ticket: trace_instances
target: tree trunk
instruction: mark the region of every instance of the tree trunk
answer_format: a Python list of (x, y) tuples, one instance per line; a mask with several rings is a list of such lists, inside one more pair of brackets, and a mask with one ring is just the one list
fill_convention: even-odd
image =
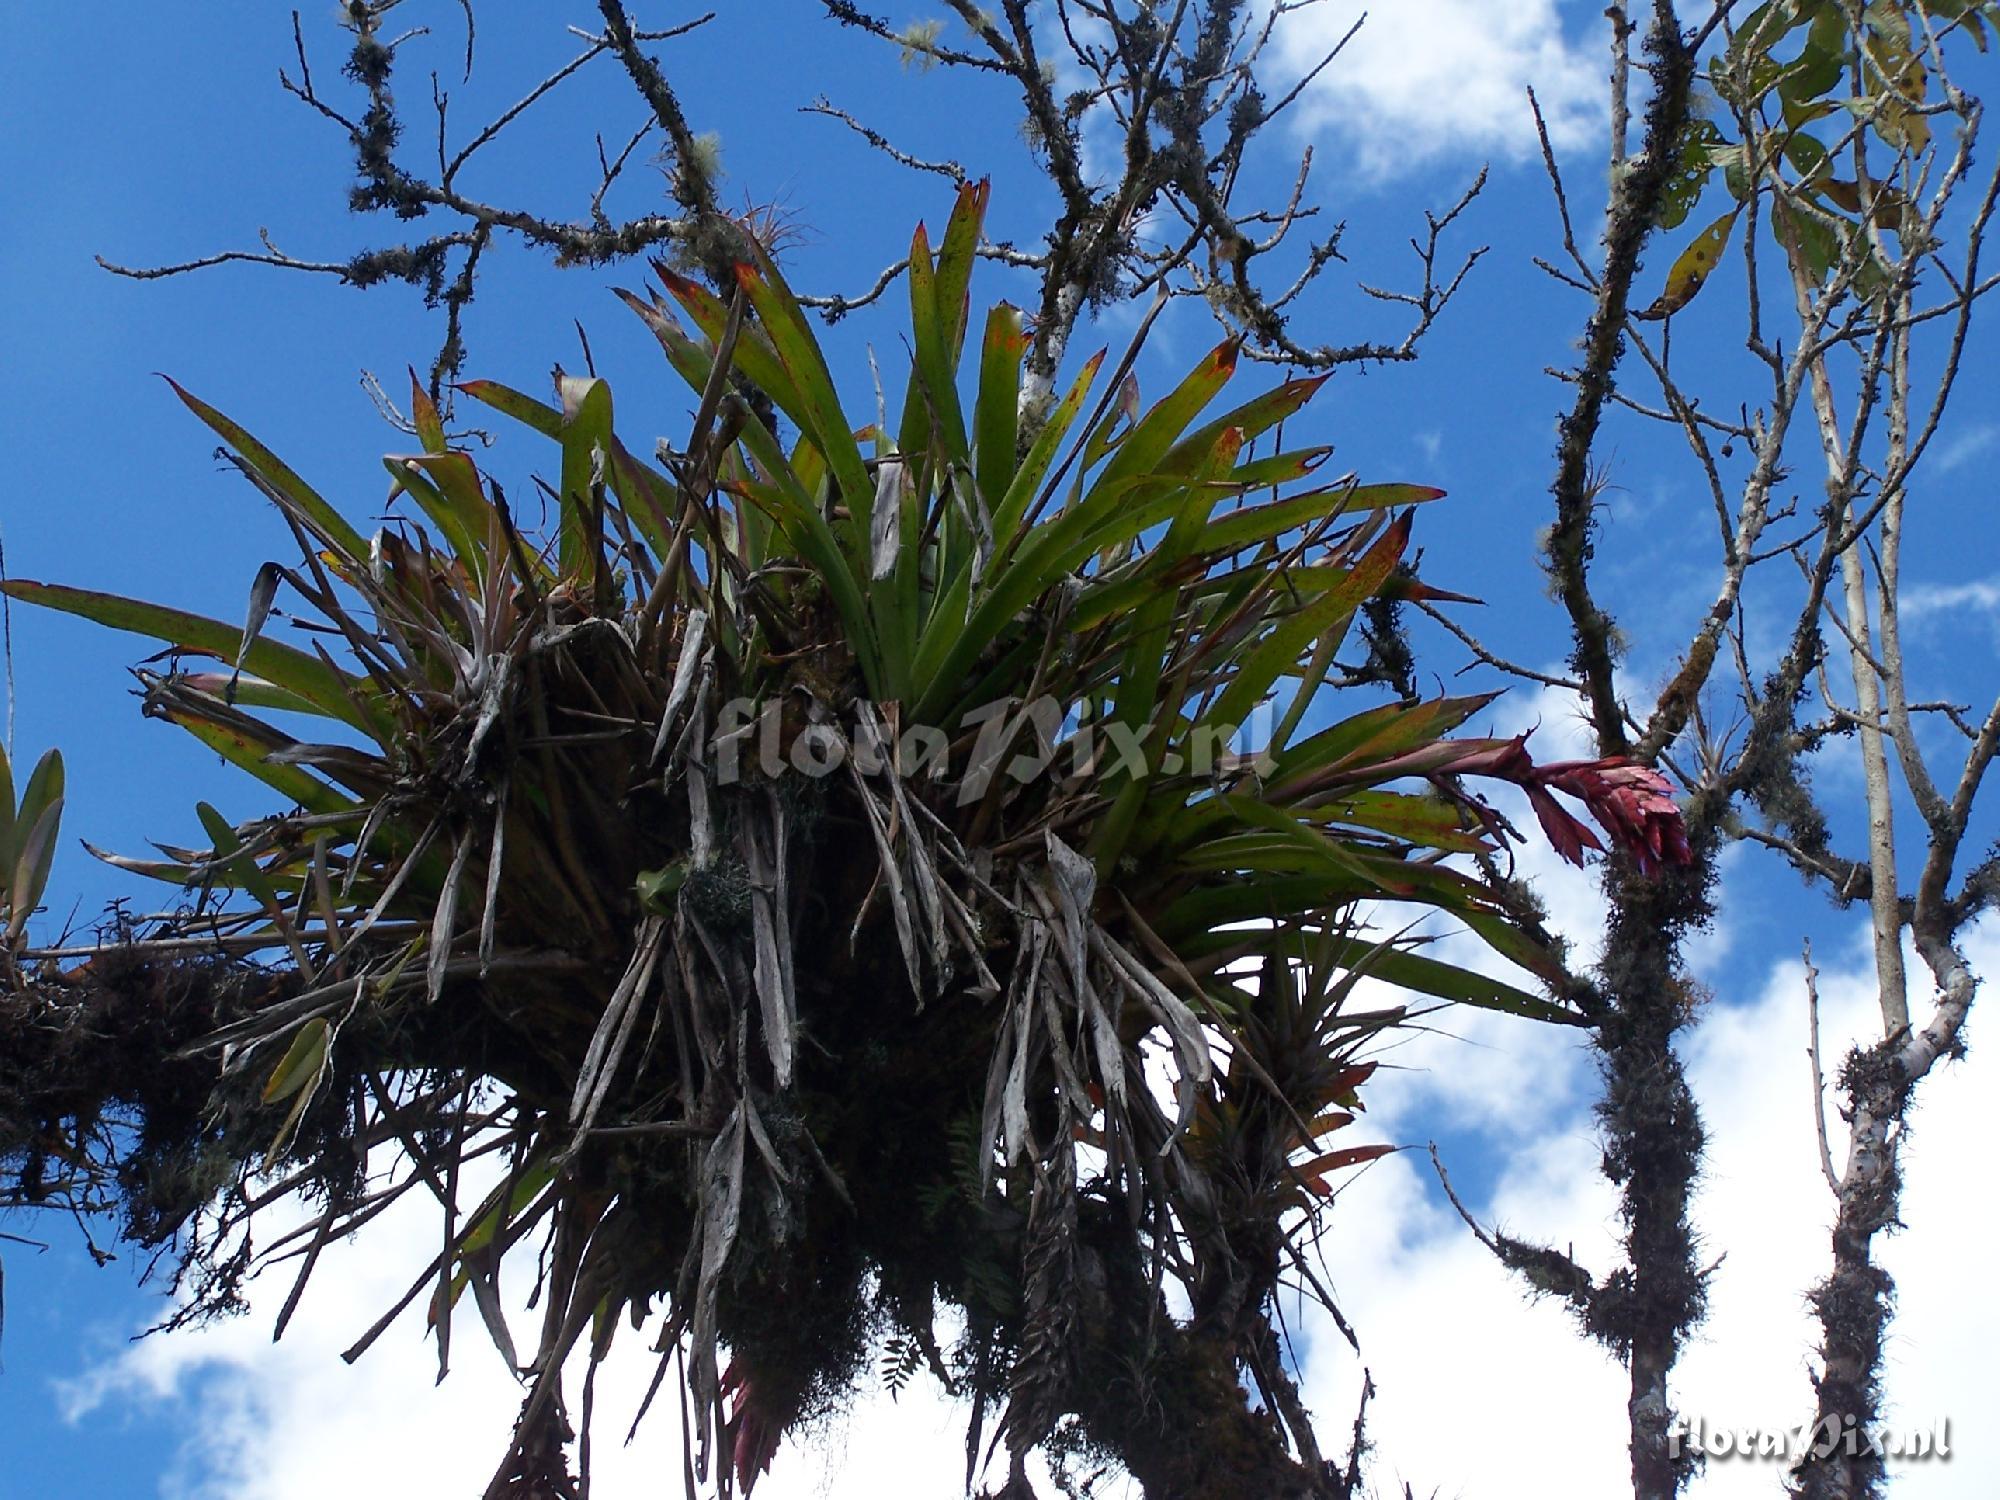
[(1634, 1500), (1672, 1500), (1694, 1472), (1692, 1454), (1676, 1454), (1669, 1439), (1673, 1415), (1668, 1382), (1683, 1339), (1705, 1311), (1705, 1278), (1699, 1266), (1687, 1208), (1704, 1146), (1703, 1130), (1673, 1039), (1689, 1016), (1674, 964), (1679, 935), (1708, 914), (1703, 894), (1709, 860), (1705, 856), (1694, 866), (1647, 883), (1621, 875), (1613, 883), (1613, 912), (1602, 972), (1611, 1009), (1596, 1028), (1607, 1088), (1598, 1110), (1606, 1138), (1604, 1171), (1621, 1189), (1629, 1269), (1616, 1273), (1593, 1298), (1590, 1331), (1627, 1355), (1629, 1444)]

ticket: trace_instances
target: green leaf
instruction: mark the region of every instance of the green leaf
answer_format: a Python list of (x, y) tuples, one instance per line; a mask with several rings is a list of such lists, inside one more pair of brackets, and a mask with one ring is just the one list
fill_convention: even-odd
[(938, 297), (925, 228), (919, 223), (910, 249), (908, 270), (915, 355), (913, 378), (917, 381), (931, 418), (930, 427), (942, 444), (942, 457), (950, 466), (963, 467), (969, 465), (970, 451), (956, 384), (955, 351)]
[(495, 381), (480, 379), (457, 384), (454, 388), (553, 439), (560, 439), (564, 418), (559, 409)]
[(243, 847), (234, 829), (217, 809), (207, 802), (197, 802), (197, 815), (213, 843), (215, 862), (224, 866), (232, 882), (238, 885), (266, 910), (282, 921), (282, 907), (275, 888), (253, 858), (240, 853)]
[(679, 505), (679, 493), (672, 481), (653, 467), (631, 454), (614, 435), (612, 445), (609, 477), (621, 507), (643, 536), (657, 558), (664, 560), (671, 550)]
[(1354, 566), (1344, 587), (1329, 589), (1282, 620), (1252, 652), (1204, 720), (1212, 726), (1240, 726), (1280, 678), (1295, 667), (1303, 650), (1324, 637), (1344, 630), (1354, 611), (1389, 579), (1407, 546), (1413, 517), (1407, 511), (1400, 515)]
[(597, 488), (609, 463), (613, 417), (610, 387), (604, 380), (593, 377), (584, 379), (566, 378), (561, 381), (564, 419), (561, 435), (561, 511), (558, 562), (562, 576), (586, 588), (594, 583), (601, 542), (601, 517), (596, 514)]
[(499, 1233), (528, 1209), (549, 1186), (554, 1177), (554, 1162), (550, 1157), (539, 1157), (522, 1169), (519, 1179), (510, 1186), (504, 1182), (494, 1189), (473, 1216), (473, 1222), (458, 1246), (461, 1260), (471, 1258), (491, 1245)]
[(355, 567), (365, 566), (369, 553), (367, 544), (337, 511), (266, 447), (229, 418), (196, 397), (168, 377), (163, 377), (187, 407), (231, 446), (254, 473), (295, 506), (311, 531)]
[[(1574, 1011), (1486, 974), (1431, 958), (1412, 950), (1408, 940), (1381, 942), (1352, 939), (1338, 944), (1325, 961), (1338, 964), (1348, 971), (1363, 970), (1368, 978), (1397, 986), (1418, 996), (1560, 1024), (1584, 1024)], [(1243, 929), (1223, 926), (1190, 937), (1176, 945), (1182, 956), (1192, 963), (1238, 946), (1244, 938)]]
[[(1176, 627), (1177, 591), (1162, 590), (1139, 607), (1118, 674), (1113, 721), (1135, 729), (1143, 728), (1154, 712), (1163, 668)], [(1207, 458), (1184, 491), (1178, 511), (1148, 561), (1168, 570), (1192, 553), (1215, 505), (1229, 489), (1218, 480), (1234, 468), (1243, 439), (1240, 429), (1226, 428), (1219, 434)], [(1100, 871), (1109, 873), (1125, 850), (1146, 793), (1144, 770), (1129, 776), (1092, 840)], [(1150, 765), (1173, 726), (1162, 720), (1147, 757)]]
[(676, 909), (675, 898), (688, 876), (690, 869), (688, 859), (682, 858), (657, 869), (640, 871), (636, 878), (635, 889), (641, 906), (652, 913), (671, 916)]
[(185, 687), (222, 701), (232, 681), (234, 685), (234, 705), (239, 708), (264, 708), (324, 717), (314, 705), (295, 694), (253, 675), (212, 672), (181, 673), (175, 680)]
[(1800, 54), (1779, 76), (1777, 90), (1781, 101), (1788, 105), (1821, 99), (1841, 86), (1847, 70), (1848, 51), (1846, 26), (1837, 6), (1830, 6), (1812, 24)]
[[(385, 460), (394, 476), (410, 489), (475, 582), (483, 580), (487, 572), (486, 544), (495, 527), (495, 512), (482, 487), (476, 465), (466, 453), (452, 452)], [(416, 476), (427, 478), (431, 487), (426, 491), (410, 482)]]
[(296, 766), (274, 763), (266, 759), (272, 750), (294, 742), (272, 730), (263, 739), (251, 731), (250, 722), (224, 723), (177, 706), (164, 706), (155, 710), (160, 716), (182, 728), (225, 759), (248, 772), (309, 813), (330, 814), (351, 810), (358, 805), (350, 798)]
[(1783, 148), (1785, 156), (1798, 174), (1802, 182), (1810, 183), (1828, 168), (1828, 155), (1825, 146), (1814, 137), (1799, 131), (1794, 131), (1786, 137)]
[(1842, 258), (1842, 232), (1854, 232), (1846, 226), (1836, 230), (1835, 222), (1809, 208), (1796, 208), (1781, 201), (1774, 201), (1771, 207), (1771, 222), (1781, 244), (1806, 270), (1812, 283), (1822, 283)]
[(68, 780), (62, 769), (62, 751), (47, 749), (28, 776), (28, 787), (20, 796), (20, 822), (33, 825), (43, 812), (61, 800)]
[(1060, 447), (1104, 361), (1105, 351), (1098, 351), (1086, 363), (1048, 419), (1014, 476), (1003, 499), (995, 510), (993, 520), (998, 562), (1021, 539), (1023, 522)]
[[(63, 759), (59, 751), (52, 748), (41, 757), (22, 792), (17, 813), (13, 798), (11, 776), (0, 782), (0, 794), (5, 800), (4, 822), (0, 825), (0, 876), (10, 875), (19, 858), (25, 841), (48, 807), (64, 797), (66, 779)], [(0, 770), (4, 770), (4, 762), (0, 760)]]
[(1301, 914), (1335, 910), (1348, 901), (1371, 894), (1370, 888), (1362, 882), (1329, 878), (1323, 864), (1306, 872), (1255, 869), (1243, 871), (1225, 883), (1202, 886), (1171, 901), (1154, 925), (1160, 936), (1172, 944), (1194, 934), (1245, 922), (1268, 922), (1273, 911)]
[(1357, 515), (1385, 509), (1399, 509), (1440, 499), (1447, 492), (1432, 487), (1406, 484), (1380, 484), (1361, 486), (1336, 486), (1262, 505), (1247, 507), (1213, 519), (1205, 541), (1210, 551), (1231, 552), (1270, 541), (1333, 515)]
[(1440, 797), (1391, 792), (1377, 789), (1358, 789), (1312, 808), (1308, 815), (1316, 821), (1328, 821), (1379, 832), (1419, 846), (1469, 854), (1486, 849), (1489, 843), (1476, 831), (1467, 827), (1465, 815), (1452, 803)]
[(1492, 912), (1468, 908), (1456, 910), (1456, 915), (1498, 954), (1552, 985), (1559, 985), (1568, 978), (1555, 954), (1531, 938), (1506, 918)]
[(1259, 873), (1317, 874), (1327, 884), (1327, 899), (1352, 900), (1358, 897), (1413, 896), (1411, 887), (1383, 885), (1330, 840), (1320, 837), (1316, 843), (1312, 831), (1287, 822), (1285, 826), (1261, 831), (1228, 833), (1176, 852), (1176, 868), (1232, 876), (1255, 870)]
[[(1084, 562), (1093, 549), (1092, 531), (1105, 523), (1107, 514), (1115, 521), (1117, 499), (1130, 494), (1136, 481), (1097, 485), (1086, 500), (1023, 532), (1018, 550), (1010, 556), (998, 555), (986, 573), (983, 593), (974, 599), (967, 621), (949, 647), (937, 675), (923, 686), (916, 717), (920, 722), (933, 723), (949, 701), (960, 701), (971, 664), (1020, 613)], [(920, 659), (931, 654), (920, 646)]]
[(991, 178), (961, 184), (938, 251), (933, 295), (939, 321), (945, 331), (949, 365), (957, 367), (969, 318), (969, 286), (981, 230), (990, 198)]
[(59, 794), (44, 806), (33, 820), (21, 819), (27, 830), (3, 893), (9, 913), (5, 936), (10, 945), (23, 931), (32, 913), (39, 904), (52, 867), (64, 801)]
[(325, 1017), (316, 1017), (304, 1024), (266, 1085), (266, 1102), (270, 1104), (291, 1096), (293, 1102), (284, 1120), (266, 1150), (262, 1169), (268, 1171), (290, 1140), (324, 1073), (333, 1039), (333, 1029)]
[(1796, 24), (1793, 0), (1769, 0), (1755, 8), (1738, 23), (1732, 36), (1729, 51), (1740, 56), (1764, 54), (1779, 42), (1785, 33)]
[(1407, 951), (1391, 949), (1370, 965), (1370, 977), (1431, 997), (1546, 1022), (1575, 1025), (1584, 1023), (1574, 1011), (1490, 976)]
[(796, 418), (825, 458), (849, 514), (845, 550), (857, 572), (865, 572), (869, 554), (872, 490), (858, 443), (842, 409), (822, 352), (800, 307), (770, 258), (758, 250), (758, 265), (737, 264), (736, 274), (799, 397), (802, 409)]
[(979, 387), (975, 403), (975, 467), (980, 495), (990, 510), (998, 513), (1016, 469), (1019, 373), (1029, 340), (1022, 327), (1020, 310), (1002, 302), (989, 310), (982, 348)]
[[(1150, 552), (1148, 562), (1164, 570), (1188, 558), (1205, 532), (1214, 506), (1234, 489), (1225, 478), (1233, 468), (1243, 440), (1240, 430), (1229, 428), (1220, 433), (1206, 462), (1183, 492), (1166, 534)], [(1128, 725), (1140, 725), (1150, 712), (1174, 620), (1174, 597), (1165, 595), (1147, 602), (1119, 677), (1117, 718)]]
[[(1346, 512), (1356, 496), (1368, 501), (1363, 510), (1432, 499), (1444, 493), (1415, 486), (1373, 486), (1364, 491), (1341, 485), (1292, 497), (1286, 501), (1211, 516), (1202, 535), (1202, 555), (1211, 557), (1265, 541), (1305, 523)], [(1119, 500), (1117, 507), (1105, 507), (1095, 490), (1085, 500), (1097, 510), (1088, 533), (1089, 548), (1100, 551), (1118, 548), (1184, 511), (1187, 489), (1149, 476), (1120, 482), (1107, 490)], [(1279, 483), (1307, 475), (1330, 450), (1322, 448), (1282, 454), (1240, 465), (1228, 473), (1201, 481), (1216, 500), (1238, 496), (1245, 488)], [(1151, 548), (1134, 576), (1119, 568), (1119, 582), (1148, 584), (1182, 559)], [(1094, 594), (1077, 623), (1096, 623), (1113, 605)]]
[[(798, 492), (795, 482), (774, 484), (746, 481), (734, 486), (735, 491), (756, 504), (776, 521), (798, 556), (810, 564), (829, 591), (847, 629), (849, 643), (873, 691), (879, 691), (881, 668), (873, 637), (873, 624), (862, 589), (826, 520), (816, 506)], [(789, 481), (789, 469), (781, 466), (781, 471)]]
[(6, 879), (16, 856), (14, 840), (16, 831), (16, 802), (11, 766), (4, 743), (0, 743), (0, 879)]
[[(26, 578), (11, 578), (0, 584), (0, 591), (26, 604), (36, 604), (185, 649), (234, 660), (244, 634), (233, 625), (164, 606), (52, 583), (36, 583)], [(373, 737), (378, 729), (348, 696), (362, 686), (355, 679), (296, 648), (277, 641), (258, 640), (243, 655), (244, 665), (258, 676), (296, 694), (324, 714)]]
[(1242, 489), (1276, 489), (1306, 478), (1319, 469), (1334, 450), (1331, 444), (1283, 452), (1248, 460), (1240, 464), (1227, 477), (1230, 483)]
[(447, 444), (440, 413), (419, 379), (413, 367), (408, 367), (411, 389), (412, 422), (424, 451), (430, 454), (443, 454), (446, 450)]
[(1267, 782), (1274, 788), (1272, 795), (1283, 801), (1293, 794), (1285, 787), (1292, 779), (1327, 768), (1376, 764), (1434, 742), (1453, 731), (1495, 700), (1497, 692), (1408, 705), (1386, 704), (1349, 717), (1280, 752)]
[(1098, 479), (1102, 482), (1153, 472), (1195, 417), (1205, 409), (1234, 374), (1241, 342), (1232, 338), (1215, 347), (1170, 394), (1145, 413), (1108, 462)]
[(912, 686), (918, 691), (937, 680), (939, 668), (952, 645), (963, 633), (972, 583), (971, 569), (961, 568), (937, 598), (923, 629), (912, 671)]
[[(752, 383), (765, 392), (803, 431), (810, 428), (802, 396), (764, 330), (745, 322), (739, 331), (731, 363)], [(719, 343), (728, 322), (728, 306), (710, 292), (656, 261), (653, 265), (663, 284), (709, 341), (711, 350)], [(661, 328), (673, 326), (664, 309), (646, 303), (626, 292), (619, 294), (665, 342)]]
[(1713, 148), (1725, 140), (1721, 131), (1712, 119), (1696, 117), (1687, 121), (1682, 128), (1676, 165), (1662, 190), (1660, 228), (1671, 231), (1680, 228), (1699, 199), (1713, 172), (1716, 163)]
[[(1400, 860), (1370, 864), (1357, 847), (1328, 835), (1285, 810), (1253, 797), (1223, 796), (1218, 799), (1230, 815), (1279, 839), (1286, 852), (1302, 854), (1308, 863), (1329, 866), (1334, 871), (1373, 885), (1383, 894), (1408, 895), (1413, 890), (1401, 874)], [(1218, 839), (1184, 852), (1180, 858), (1192, 864), (1226, 868), (1246, 851), (1260, 843), (1255, 835), (1239, 835)], [(1261, 860), (1248, 861), (1274, 867), (1268, 856)]]
[(269, 1105), (291, 1097), (318, 1080), (326, 1065), (332, 1037), (332, 1027), (326, 1018), (317, 1016), (300, 1027), (283, 1057), (270, 1074), (261, 1095), (262, 1103)]
[(1292, 379), (1257, 396), (1207, 423), (1176, 444), (1159, 466), (1166, 472), (1183, 472), (1210, 447), (1224, 429), (1234, 427), (1241, 431), (1247, 443), (1286, 420), (1307, 404), (1331, 376), (1325, 374)]

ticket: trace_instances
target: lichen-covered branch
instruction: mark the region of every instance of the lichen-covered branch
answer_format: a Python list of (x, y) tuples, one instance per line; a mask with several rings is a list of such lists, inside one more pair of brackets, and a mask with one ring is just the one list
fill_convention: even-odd
[[(1419, 251), (1421, 283), (1414, 291), (1362, 288), (1368, 296), (1410, 309), (1409, 329), (1398, 339), (1306, 342), (1292, 332), (1289, 313), (1300, 294), (1340, 257), (1341, 225), (1308, 247), (1301, 262), (1277, 274), (1291, 232), (1316, 212), (1302, 202), (1312, 157), (1304, 152), (1290, 200), (1281, 206), (1240, 207), (1236, 189), (1254, 140), (1337, 60), (1345, 37), (1273, 101), (1259, 77), (1275, 29), (1296, 4), (1278, 4), (1260, 12), (1238, 0), (1206, 0), (1167, 7), (1131, 0), (1057, 4), (1054, 27), (1039, 34), (1027, 0), (1005, 0), (992, 14), (968, 0), (946, 1), (979, 50), (961, 50), (943, 42), (941, 22), (897, 29), (849, 4), (827, 0), (831, 17), (898, 46), (907, 55), (1005, 78), (1017, 93), (1036, 161), (1056, 190), (1059, 209), (1032, 264), (1039, 282), (1021, 418), (1030, 431), (1055, 400), (1056, 377), (1075, 328), (1097, 307), (1166, 287), (1170, 296), (1200, 298), (1229, 334), (1245, 339), (1250, 355), (1308, 369), (1410, 360), (1483, 252), (1478, 249), (1441, 265), (1441, 240), (1479, 192), (1483, 176), (1446, 212), (1429, 216)], [(1118, 171), (1098, 182), (1084, 168), (1085, 139), (1102, 139), (1115, 148)], [(871, 145), (918, 171), (942, 169), (866, 130)], [(1158, 245), (1148, 242), (1153, 218), (1171, 221)], [(1050, 33), (1061, 39), (1055, 57), (1042, 50)], [(842, 312), (855, 302), (836, 298), (828, 310)], [(856, 128), (844, 111), (824, 110)]]
[[(431, 398), (445, 400), (447, 383), (461, 370), (465, 351), (464, 313), (473, 296), (473, 269), (496, 233), (505, 233), (555, 256), (558, 264), (596, 265), (670, 246), (716, 275), (726, 275), (741, 232), (717, 210), (708, 154), (686, 122), (666, 78), (641, 44), (679, 37), (711, 18), (705, 16), (663, 32), (638, 33), (614, 0), (604, 3), (605, 35), (584, 37), (584, 48), (452, 149), (448, 141), (448, 95), (435, 91), (437, 158), (434, 173), (414, 167), (403, 150), (408, 123), (393, 87), (399, 49), (415, 36), (389, 37), (383, 23), (396, 0), (343, 0), (338, 19), (350, 38), (342, 75), (359, 90), (358, 110), (332, 104), (314, 80), (304, 33), (296, 14), (292, 23), (296, 73), (280, 72), (283, 88), (346, 135), (354, 152), (355, 175), (348, 199), (353, 211), (413, 222), (441, 214), (458, 221), (452, 228), (340, 257), (297, 257), (279, 250), (265, 235), (262, 251), (228, 251), (163, 266), (133, 266), (99, 258), (113, 273), (148, 280), (239, 262), (327, 274), (360, 289), (398, 280), (420, 289), (427, 305), (444, 310), (447, 328), (432, 372)], [(600, 180), (583, 213), (573, 218), (472, 194), (459, 185), (467, 167), (553, 90), (607, 54), (619, 60), (673, 148), (673, 191), (684, 212), (609, 219), (603, 201), (630, 153), (602, 161)]]

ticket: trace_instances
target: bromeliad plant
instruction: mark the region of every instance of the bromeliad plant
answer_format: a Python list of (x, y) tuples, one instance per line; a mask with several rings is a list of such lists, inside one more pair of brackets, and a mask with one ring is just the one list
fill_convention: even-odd
[[(1328, 717), (1350, 624), (1364, 603), (1427, 595), (1405, 565), (1413, 508), (1438, 491), (1317, 479), (1328, 450), (1281, 440), (1321, 382), (1299, 379), (1227, 404), (1236, 349), (1220, 347), (1154, 406), (1092, 359), (1039, 428), (1019, 425), (1023, 320), (1003, 304), (970, 340), (967, 290), (985, 187), (965, 189), (935, 252), (920, 227), (909, 260), (911, 372), (899, 415), (855, 428), (799, 307), (768, 258), (742, 266), (726, 299), (661, 269), (665, 297), (628, 297), (698, 402), (686, 442), (643, 459), (618, 439), (604, 382), (561, 377), (555, 405), (487, 381), (460, 388), (556, 444), (558, 531), (545, 549), (416, 390), (417, 453), (387, 459), (394, 496), (422, 513), (368, 537), (219, 411), (181, 393), (292, 529), (298, 561), (262, 570), (243, 629), (156, 606), (29, 582), (12, 594), (169, 642), (177, 663), (142, 673), (148, 705), (271, 786), (291, 810), (234, 827), (204, 806), (208, 845), (122, 863), (201, 893), (168, 930), (104, 954), (71, 990), (154, 997), (196, 937), (205, 967), (174, 1061), (209, 1105), (141, 1138), (145, 1236), (190, 1232), (206, 1303), (226, 1301), (249, 1265), (240, 1226), (288, 1185), (317, 1191), (322, 1212), (262, 1252), (303, 1258), (422, 1183), (447, 1202), (446, 1245), (397, 1309), (426, 1295), (443, 1369), (456, 1301), (467, 1290), (528, 1396), (490, 1495), (572, 1494), (561, 1367), (580, 1343), (594, 1363), (658, 1302), (661, 1372), (685, 1369), (693, 1472), (748, 1490), (788, 1429), (836, 1404), (877, 1346), (893, 1386), (923, 1365), (970, 1404), (968, 1483), (996, 1411), (1017, 1494), (1027, 1451), (1109, 1453), (1155, 1495), (1345, 1496), (1359, 1461), (1323, 1459), (1274, 1331), (1280, 1277), (1315, 1283), (1300, 1246), (1337, 1173), (1389, 1148), (1341, 1146), (1373, 1040), (1426, 1004), (1454, 1001), (1564, 1022), (1566, 1007), (1362, 928), (1363, 902), (1445, 913), (1554, 986), (1557, 962), (1453, 856), (1491, 853), (1504, 825), (1457, 785), (1455, 768), (1531, 779), (1517, 743), (1447, 738), (1488, 700), (1385, 701)], [(517, 1349), (497, 1288), (509, 1250), (540, 1243), (546, 1310), (533, 1348)], [(1612, 803), (1658, 789), (1602, 776), (1556, 783)], [(277, 962), (222, 990), (215, 955), (251, 951)], [(77, 1157), (96, 1120), (28, 1121)], [(1578, 851), (1590, 836), (1538, 784), (1538, 810)], [(265, 633), (282, 596), (309, 646)]]
[(0, 967), (8, 964), (47, 885), (57, 845), (64, 793), (64, 765), (59, 751), (49, 749), (36, 764), (16, 803), (14, 778), (6, 747), (0, 744)]

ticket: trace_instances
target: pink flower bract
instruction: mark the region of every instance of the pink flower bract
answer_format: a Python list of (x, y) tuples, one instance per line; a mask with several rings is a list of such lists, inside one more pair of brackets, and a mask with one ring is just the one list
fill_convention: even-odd
[(1690, 864), (1692, 857), (1680, 811), (1671, 794), (1671, 785), (1660, 772), (1621, 757), (1555, 763), (1537, 768), (1527, 750), (1525, 733), (1510, 740), (1486, 742), (1448, 766), (1453, 773), (1479, 775), (1510, 781), (1523, 789), (1551, 846), (1567, 861), (1581, 866), (1585, 850), (1605, 848), (1594, 832), (1559, 803), (1551, 792), (1560, 791), (1581, 801), (1616, 846), (1631, 856), (1642, 875), (1653, 876), (1664, 866)]

